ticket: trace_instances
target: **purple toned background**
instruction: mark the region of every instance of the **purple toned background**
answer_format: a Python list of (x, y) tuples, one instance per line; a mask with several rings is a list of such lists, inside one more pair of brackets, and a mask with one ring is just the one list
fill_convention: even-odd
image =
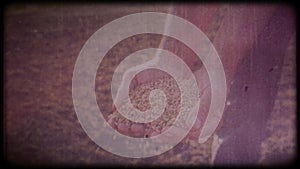
[[(223, 141), (216, 153), (214, 164), (221, 165), (285, 164), (296, 158), (296, 79), (296, 33), (295, 12), (292, 7), (279, 4), (240, 5), (218, 4), (176, 4), (172, 6), (168, 4), (147, 5), (143, 4), (96, 4), (92, 5), (84, 4), (14, 4), (6, 7), (4, 13), (4, 89), (5, 93), (4, 118), (4, 129), (5, 157), (10, 164), (49, 165), (144, 165), (162, 164), (169, 165), (182, 164), (191, 165), (208, 165), (210, 157), (192, 153), (198, 146), (200, 151), (204, 151), (200, 145), (193, 145), (183, 141), (171, 151), (157, 157), (131, 160), (113, 155), (103, 150), (90, 140), (81, 127), (78, 121), (73, 107), (71, 90), (72, 82), (72, 75), (77, 56), (87, 39), (102, 26), (113, 20), (131, 13), (153, 11), (172, 13), (188, 20), (200, 28), (213, 43), (220, 56), (224, 66), (227, 80), (228, 89), (227, 106), (221, 123), (216, 133)], [(161, 37), (148, 35), (129, 39), (127, 43), (120, 44), (119, 48), (108, 54), (108, 60), (103, 70), (107, 74), (111, 74), (115, 66), (119, 61), (118, 55), (129, 54), (138, 49), (150, 47), (157, 47), (162, 44)], [(181, 47), (178, 42), (173, 43), (165, 41), (162, 46), (177, 53), (184, 53), (182, 57), (193, 68), (197, 62), (190, 51)], [(111, 99), (109, 95), (101, 104), (104, 111), (111, 112)], [(193, 130), (187, 140), (196, 140), (200, 130)], [(111, 84), (103, 78), (103, 84)], [(204, 108), (210, 102), (204, 102)], [(204, 109), (199, 113), (206, 114)]]

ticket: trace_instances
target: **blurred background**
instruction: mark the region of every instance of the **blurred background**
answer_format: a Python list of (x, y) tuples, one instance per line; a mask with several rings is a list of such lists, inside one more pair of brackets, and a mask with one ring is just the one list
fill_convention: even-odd
[[(226, 165), (267, 165), (288, 164), (296, 158), (296, 19), (294, 8), (283, 4), (200, 4), (169, 4), (165, 3), (153, 4), (125, 4), (52, 3), (34, 4), (20, 3), (5, 6), (4, 11), (4, 126), (4, 155), (8, 163), (17, 165), (46, 166), (77, 166), (144, 165)], [(118, 18), (129, 14), (148, 11), (171, 13), (188, 20), (200, 28), (213, 43), (220, 56), (224, 66), (229, 88), (225, 110), (222, 121), (215, 134), (204, 143), (200, 145), (195, 137), (187, 137), (173, 149), (158, 156), (142, 159), (130, 159), (117, 156), (104, 150), (92, 141), (83, 130), (76, 116), (72, 99), (72, 76), (75, 63), (81, 49), (86, 41), (93, 33), (106, 24)], [(164, 47), (184, 55), (193, 55), (189, 50), (175, 42), (169, 42), (160, 35), (145, 34), (133, 36), (119, 43), (108, 52), (98, 70), (96, 81), (96, 93), (99, 107), (106, 118), (115, 112), (110, 94), (110, 82), (115, 68), (126, 56), (135, 51), (146, 48)], [(191, 65), (196, 62), (202, 64), (192, 59), (187, 59)], [(134, 91), (138, 96), (138, 88)], [(142, 103), (136, 102), (137, 107)]]

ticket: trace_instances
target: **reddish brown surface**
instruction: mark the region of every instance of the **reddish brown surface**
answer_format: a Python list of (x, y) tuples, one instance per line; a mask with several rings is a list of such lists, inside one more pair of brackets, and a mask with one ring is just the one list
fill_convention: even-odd
[[(278, 87), (278, 82), (282, 69), (282, 65), (289, 42), (295, 34), (295, 28), (294, 15), (290, 8), (279, 7), (274, 12), (262, 30), (252, 42), (254, 42), (250, 50), (245, 51), (245, 58), (239, 67), (237, 75), (234, 78), (234, 82), (229, 100), (234, 100), (235, 102), (226, 113), (224, 126), (219, 133), (227, 139), (222, 148), (220, 148), (220, 152), (217, 157), (217, 163), (222, 164), (231, 164), (235, 163), (246, 164), (250, 164), (257, 163), (260, 157), (261, 143), (267, 136), (266, 130), (267, 121), (272, 113)], [(291, 160), (294, 156), (288, 153), (285, 156), (289, 156)], [(277, 162), (277, 158), (273, 158), (274, 162)], [(246, 26), (249, 27), (249, 22)]]

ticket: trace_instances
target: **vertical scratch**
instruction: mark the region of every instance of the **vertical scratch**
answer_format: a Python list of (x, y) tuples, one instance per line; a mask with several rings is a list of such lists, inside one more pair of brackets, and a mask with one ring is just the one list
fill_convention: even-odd
[[(256, 10), (254, 7), (253, 10), (254, 24), (251, 30), (251, 33), (253, 37), (249, 37), (252, 38), (254, 38), (254, 43), (251, 49), (250, 56), (250, 77), (254, 76), (253, 75), (253, 50), (255, 50), (257, 47), (257, 31), (256, 16)], [(254, 30), (254, 34), (253, 32)]]

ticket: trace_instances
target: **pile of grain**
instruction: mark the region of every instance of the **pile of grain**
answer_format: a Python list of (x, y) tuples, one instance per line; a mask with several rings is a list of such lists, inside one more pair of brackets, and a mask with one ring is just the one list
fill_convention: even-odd
[[(147, 123), (138, 123), (132, 122), (127, 119), (121, 115), (115, 110), (112, 115), (109, 116), (109, 120), (113, 126), (122, 126), (116, 128), (121, 132), (134, 136), (140, 136), (144, 133), (143, 137), (152, 136), (162, 132), (167, 128), (173, 125), (180, 128), (188, 129), (191, 121), (191, 113), (183, 113), (179, 114), (179, 110), (191, 112), (190, 111), (195, 108), (199, 94), (191, 89), (197, 87), (195, 83), (194, 85), (192, 79), (179, 79), (177, 83), (181, 83), (179, 85), (183, 87), (181, 92), (175, 80), (171, 77), (163, 77), (165, 78), (154, 79), (152, 81), (143, 84), (134, 89), (129, 92), (130, 98), (134, 107), (143, 111), (144, 111), (150, 108), (150, 105), (148, 100), (150, 92), (156, 89), (160, 89), (166, 94), (167, 104), (162, 115), (157, 119), (151, 122)], [(120, 109), (122, 111), (131, 111), (128, 108), (128, 104), (123, 104)], [(176, 119), (178, 119), (177, 124), (172, 124)], [(157, 102), (164, 102), (162, 99)], [(128, 114), (135, 115), (130, 113), (124, 113)], [(160, 97), (155, 99), (161, 99)]]
[[(160, 118), (152, 122), (147, 124), (133, 123), (125, 118), (116, 111), (111, 111), (112, 100), (110, 91), (112, 75), (116, 67), (123, 58), (120, 53), (124, 54), (124, 57), (138, 49), (132, 49), (127, 47), (129, 41), (125, 41), (119, 44), (117, 48), (108, 53), (108, 57), (105, 57), (102, 62), (97, 73), (96, 82), (96, 91), (95, 91), (99, 108), (108, 122), (119, 132), (128, 136), (137, 137), (150, 137), (160, 133), (163, 129), (167, 129), (174, 121), (175, 118), (178, 114), (178, 108), (180, 101), (180, 94), (178, 86), (173, 78), (166, 74), (161, 79), (157, 79), (137, 86), (129, 92), (130, 100), (134, 107), (144, 111), (150, 108), (150, 105), (148, 101), (150, 92), (154, 89), (162, 89), (167, 98), (167, 103), (166, 110)], [(179, 144), (169, 151), (158, 156), (144, 159), (133, 159), (129, 161), (122, 161), (125, 159), (121, 158), (113, 159), (119, 163), (123, 162), (130, 165), (197, 165), (201, 164), (206, 165), (210, 164), (212, 139), (211, 138), (203, 144), (199, 144), (197, 140), (193, 140), (186, 138), (179, 143)], [(101, 148), (97, 148), (97, 153), (99, 156), (106, 157), (107, 155), (106, 151), (102, 150)], [(146, 35), (143, 39), (147, 39), (149, 43), (155, 40), (155, 36), (151, 35), (151, 41)], [(151, 44), (143, 46), (135, 45), (131, 45), (140, 48), (154, 47)], [(142, 41), (136, 37), (131, 41)], [(156, 36), (156, 40), (159, 42), (160, 38)]]
[[(116, 110), (108, 116), (108, 120), (111, 125), (121, 133), (129, 136), (136, 137), (150, 137), (159, 134), (166, 129), (172, 125), (179, 112), (180, 100), (180, 91), (178, 86), (175, 80), (171, 77), (167, 76), (162, 78), (156, 79), (148, 83), (141, 84), (129, 92), (130, 99), (134, 107), (144, 111), (150, 108), (150, 105), (148, 99), (150, 91), (155, 89), (159, 89), (163, 90), (167, 98), (167, 104), (166, 108), (164, 112), (160, 118), (149, 123), (142, 124), (140, 123), (135, 123), (129, 120), (124, 117)], [(160, 164), (166, 164), (170, 163), (179, 164), (187, 163), (191, 164), (203, 164), (207, 165), (211, 163), (211, 157), (212, 137), (207, 142), (203, 144), (199, 144), (196, 140), (192, 140), (185, 138), (181, 143), (171, 150), (159, 156), (155, 157)], [(177, 156), (174, 158), (165, 158), (171, 156)], [(177, 160), (169, 161), (173, 159)]]
[(150, 108), (149, 97), (150, 92), (155, 89), (161, 89), (165, 94), (167, 98), (167, 105), (164, 112), (158, 119), (153, 121), (149, 123), (141, 124), (143, 123), (136, 123), (129, 120), (122, 116), (119, 112), (115, 111), (108, 117), (109, 121), (113, 121), (113, 125), (118, 131), (122, 133), (130, 136), (141, 137), (147, 137), (151, 136), (156, 135), (166, 128), (172, 125), (175, 120), (176, 116), (178, 115), (180, 103), (180, 91), (174, 79), (170, 77), (164, 77), (151, 82), (139, 85), (135, 89), (130, 91), (129, 94), (130, 99), (134, 107), (142, 111), (144, 111)]

